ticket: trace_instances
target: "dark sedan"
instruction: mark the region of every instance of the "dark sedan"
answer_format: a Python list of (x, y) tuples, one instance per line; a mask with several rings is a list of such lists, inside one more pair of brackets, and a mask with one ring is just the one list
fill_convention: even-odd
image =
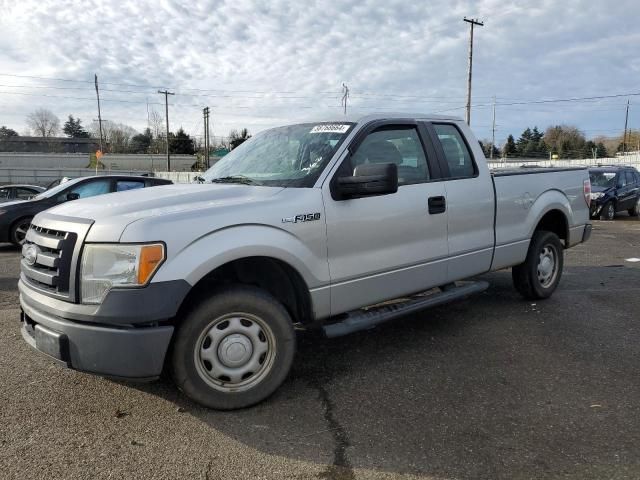
[(27, 200), (32, 198), (46, 190), (44, 187), (33, 185), (26, 185), (19, 184), (15, 185), (6, 185), (0, 186), (0, 203), (3, 203), (15, 200)]
[(0, 242), (10, 242), (20, 246), (23, 242), (32, 218), (38, 213), (64, 202), (110, 193), (154, 186), (172, 184), (170, 180), (148, 177), (109, 175), (79, 178), (68, 181), (41, 193), (31, 200), (21, 201), (13, 201), (0, 204)]

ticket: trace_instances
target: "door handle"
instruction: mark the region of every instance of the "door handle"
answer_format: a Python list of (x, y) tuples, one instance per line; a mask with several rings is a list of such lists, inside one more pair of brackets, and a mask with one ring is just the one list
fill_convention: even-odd
[(428, 208), (429, 214), (440, 214), (446, 212), (446, 200), (444, 196), (436, 196), (434, 197), (429, 197), (428, 202)]

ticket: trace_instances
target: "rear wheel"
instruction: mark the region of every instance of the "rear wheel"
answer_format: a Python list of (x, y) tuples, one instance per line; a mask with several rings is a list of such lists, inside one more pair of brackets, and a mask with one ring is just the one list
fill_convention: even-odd
[(603, 207), (600, 215), (600, 219), (603, 220), (607, 220), (609, 221), (614, 220), (616, 211), (613, 202), (609, 201)]
[(21, 219), (20, 219), (12, 225), (10, 232), (10, 240), (14, 245), (19, 246), (23, 245), (33, 217), (26, 217)]
[(284, 307), (272, 296), (260, 289), (246, 286), (236, 286), (221, 290), (200, 302), (183, 320), (177, 331), (172, 357), (173, 378), (180, 389), (192, 399), (207, 407), (225, 410), (247, 407), (263, 400), (273, 393), (285, 379), (291, 367), (295, 351), (295, 335), (291, 318)]
[(630, 216), (640, 216), (640, 195), (636, 201), (636, 203), (633, 208), (628, 209), (628, 212)]
[(563, 247), (556, 233), (545, 231), (536, 231), (532, 238), (525, 262), (512, 268), (512, 278), (515, 287), (521, 295), (528, 299), (542, 299), (550, 297), (558, 286), (562, 274), (563, 264)]

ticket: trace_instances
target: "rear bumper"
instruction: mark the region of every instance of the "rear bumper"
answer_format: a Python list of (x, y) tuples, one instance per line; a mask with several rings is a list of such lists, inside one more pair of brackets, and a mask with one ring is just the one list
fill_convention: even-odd
[(174, 330), (174, 326), (124, 326), (87, 323), (70, 320), (39, 308), (32, 303), (22, 289), (20, 296), (22, 336), (29, 345), (70, 368), (105, 376), (142, 380), (157, 378), (161, 374), (166, 353)]

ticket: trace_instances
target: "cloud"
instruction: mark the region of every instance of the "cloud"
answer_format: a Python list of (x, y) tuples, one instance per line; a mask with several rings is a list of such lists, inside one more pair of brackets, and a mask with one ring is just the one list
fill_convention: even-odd
[[(232, 128), (247, 127), (252, 131), (308, 117), (339, 116), (341, 82), (346, 82), (351, 90), (350, 110), (365, 113), (373, 110), (438, 111), (449, 109), (463, 116), (466, 84), (468, 25), (461, 22), (464, 15), (485, 19), (485, 26), (477, 29), (474, 62), (474, 104), (472, 124), (479, 137), (487, 137), (490, 130), (490, 100), (557, 98), (634, 91), (639, 65), (634, 53), (637, 37), (633, 18), (640, 12), (640, 5), (632, 1), (620, 1), (613, 7), (593, 2), (541, 0), (525, 5), (494, 0), (409, 2), (402, 0), (325, 1), (295, 2), (280, 0), (265, 2), (238, 0), (188, 2), (175, 0), (107, 2), (95, 1), (72, 2), (23, 0), (4, 7), (0, 23), (0, 73), (79, 80), (75, 83), (0, 75), (0, 123), (22, 130), (27, 113), (43, 105), (62, 117), (72, 113), (87, 122), (96, 116), (92, 74), (98, 73), (102, 85), (103, 117), (141, 129), (146, 126), (147, 106), (162, 112), (162, 97), (155, 92), (160, 87), (173, 89), (170, 124), (200, 136), (202, 106), (211, 105), (214, 134), (225, 134)], [(526, 126), (571, 123), (591, 132), (618, 129), (622, 100), (592, 104), (498, 107), (498, 138), (520, 133)]]

